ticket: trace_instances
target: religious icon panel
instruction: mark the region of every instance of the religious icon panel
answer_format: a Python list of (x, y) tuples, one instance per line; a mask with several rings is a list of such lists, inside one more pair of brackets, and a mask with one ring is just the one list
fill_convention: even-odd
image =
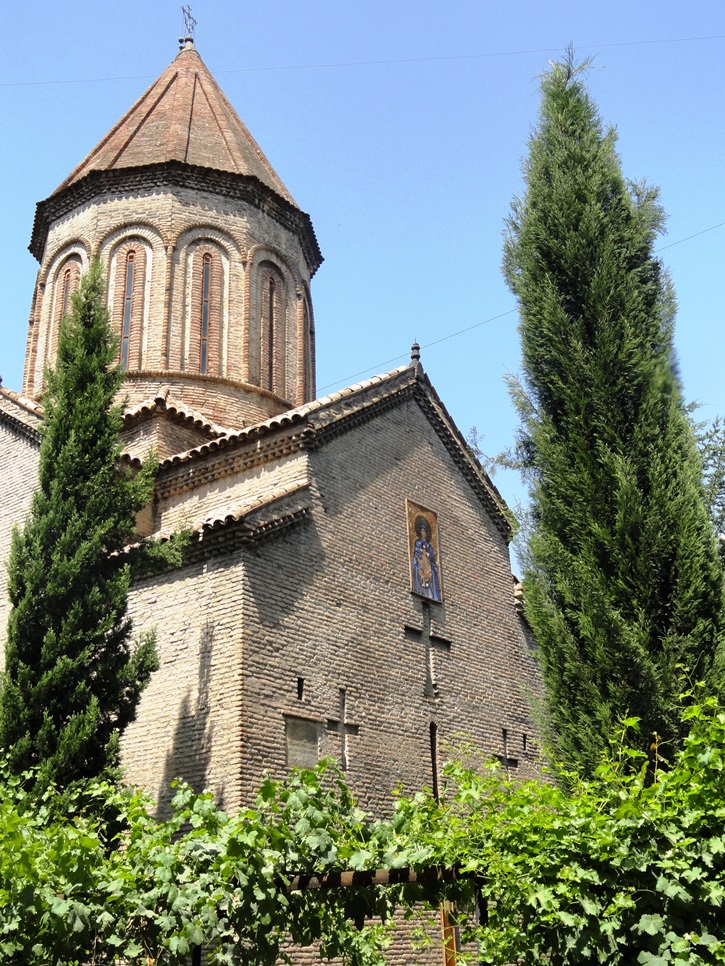
[(406, 507), (411, 583), (411, 591), (421, 597), (437, 602), (442, 602), (442, 590), (438, 523), (436, 513), (406, 499)]

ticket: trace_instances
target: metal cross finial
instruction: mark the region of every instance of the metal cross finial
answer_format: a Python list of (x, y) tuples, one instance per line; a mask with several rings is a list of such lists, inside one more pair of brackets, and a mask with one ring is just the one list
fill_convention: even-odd
[(197, 20), (193, 17), (190, 6), (188, 4), (181, 7), (184, 20), (186, 35), (191, 37), (193, 39), (197, 24)]

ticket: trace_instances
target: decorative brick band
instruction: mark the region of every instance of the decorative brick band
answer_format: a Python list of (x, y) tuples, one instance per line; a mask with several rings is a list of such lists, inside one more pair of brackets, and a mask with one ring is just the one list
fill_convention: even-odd
[(41, 439), (40, 431), (30, 426), (18, 418), (0, 409), (0, 423), (4, 424), (9, 428), (17, 435), (26, 439), (39, 448)]
[(37, 204), (29, 250), (41, 262), (50, 224), (106, 192), (137, 191), (167, 187), (197, 190), (216, 195), (244, 201), (263, 211), (285, 228), (298, 236), (312, 277), (323, 260), (310, 217), (251, 175), (239, 175), (179, 162), (167, 162), (134, 168), (91, 171), (78, 182)]

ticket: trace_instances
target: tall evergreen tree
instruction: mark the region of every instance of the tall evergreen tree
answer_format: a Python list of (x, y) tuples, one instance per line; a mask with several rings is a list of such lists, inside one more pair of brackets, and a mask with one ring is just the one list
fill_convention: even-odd
[(37, 782), (41, 787), (52, 779), (62, 788), (79, 779), (113, 772), (118, 762), (118, 736), (135, 715), (139, 697), (157, 663), (154, 641), (148, 636), (134, 648), (131, 644), (131, 623), (126, 613), (131, 570), (122, 550), (134, 536), (135, 514), (148, 501), (154, 475), (150, 465), (135, 476), (120, 462), (119, 435), (122, 411), (113, 401), (122, 381), (115, 343), (109, 329), (100, 265), (94, 264), (85, 275), (70, 314), (61, 325), (56, 368), (49, 373), (40, 457), (39, 482), (24, 529), (14, 531), (9, 564), (9, 592), (12, 604), (0, 701), (0, 745), (9, 751), (12, 766), (17, 773), (32, 765), (39, 768)]
[(515, 396), (521, 417), (518, 451), (528, 475), (533, 513), (525, 566), (526, 613), (539, 642), (554, 750), (562, 763), (590, 772), (615, 720), (627, 715), (640, 716), (643, 745), (649, 746), (656, 731), (664, 754), (680, 733), (678, 698), (684, 683), (712, 675), (723, 623), (721, 573), (703, 496), (700, 462), (693, 431), (683, 404), (673, 351), (674, 297), (667, 274), (652, 249), (664, 219), (654, 190), (624, 181), (613, 130), (606, 128), (589, 96), (570, 52), (564, 63), (555, 64), (543, 78), (540, 116), (524, 166), (525, 194), (513, 203), (504, 247), (504, 273), (519, 304), (524, 380)]

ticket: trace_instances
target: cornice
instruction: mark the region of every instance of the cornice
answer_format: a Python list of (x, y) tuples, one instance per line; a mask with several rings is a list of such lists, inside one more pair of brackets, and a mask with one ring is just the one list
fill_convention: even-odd
[(124, 430), (133, 428), (144, 421), (156, 417), (164, 417), (179, 425), (184, 425), (198, 430), (209, 439), (217, 438), (233, 431), (230, 427), (223, 427), (211, 421), (202, 413), (188, 406), (176, 399), (171, 395), (169, 386), (162, 386), (156, 394), (126, 408), (123, 413), (123, 422)]
[(0, 423), (3, 423), (17, 435), (23, 437), (39, 449), (41, 441), (41, 435), (38, 429), (30, 426), (17, 417), (0, 408)]
[(203, 533), (184, 555), (184, 565), (224, 555), (247, 546), (253, 545), (270, 538), (287, 530), (309, 516), (311, 512), (311, 507), (305, 507), (290, 512), (256, 527), (252, 528), (242, 522), (237, 522), (224, 525)]
[(137, 167), (90, 171), (82, 178), (37, 204), (29, 250), (41, 262), (50, 224), (100, 195), (107, 192), (128, 193), (149, 189), (168, 188), (189, 188), (249, 203), (298, 236), (312, 277), (323, 261), (310, 216), (283, 198), (253, 175), (245, 175), (171, 161)]
[(304, 448), (305, 440), (303, 433), (273, 437), (264, 441), (251, 440), (242, 448), (227, 448), (228, 438), (222, 437), (200, 447), (206, 450), (207, 460), (180, 463), (162, 468), (157, 477), (156, 494), (158, 498), (165, 499), (214, 482), (229, 476), (245, 472), (255, 467), (293, 454)]
[(376, 382), (365, 388), (368, 398), (342, 393), (323, 405), (310, 404), (231, 435), (212, 440), (192, 450), (170, 457), (162, 463), (157, 481), (157, 496), (162, 499), (287, 456), (302, 450), (311, 450), (340, 435), (371, 420), (378, 414), (397, 405), (415, 390), (415, 377), (412, 370), (405, 370), (395, 378), (405, 380), (397, 387)]
[[(237, 513), (232, 512), (201, 524), (193, 530), (191, 541), (184, 551), (181, 567), (203, 560), (223, 555), (245, 546), (254, 545), (290, 528), (309, 516), (312, 511), (309, 483), (304, 483), (281, 491), (269, 498), (245, 508)], [(134, 547), (129, 547), (127, 552), (133, 552)]]
[[(42, 424), (44, 413), (43, 407), (35, 401), (0, 385), (0, 404), (0, 420), (18, 435), (22, 436), (36, 445), (40, 445), (41, 437), (40, 428)], [(36, 425), (23, 419), (21, 413), (27, 413), (27, 418), (38, 424)], [(11, 412), (5, 406), (13, 407)]]
[(416, 390), (415, 382), (411, 381), (392, 392), (372, 399), (363, 404), (337, 415), (330, 421), (316, 425), (311, 429), (307, 443), (308, 448), (315, 449), (359, 426), (363, 425), (375, 418), (383, 412), (395, 408), (408, 398), (412, 398)]
[(170, 458), (162, 465), (156, 484), (158, 498), (163, 499), (212, 483), (228, 476), (243, 473), (255, 467), (305, 450), (312, 451), (411, 399), (415, 399), (461, 473), (471, 486), (505, 540), (510, 542), (512, 529), (504, 511), (504, 502), (480, 466), (469, 453), (460, 434), (429, 381), (419, 367), (403, 370), (387, 381), (383, 380), (366, 386), (358, 393), (342, 393), (324, 401), (305, 406), (228, 436), (207, 442), (194, 449)]

